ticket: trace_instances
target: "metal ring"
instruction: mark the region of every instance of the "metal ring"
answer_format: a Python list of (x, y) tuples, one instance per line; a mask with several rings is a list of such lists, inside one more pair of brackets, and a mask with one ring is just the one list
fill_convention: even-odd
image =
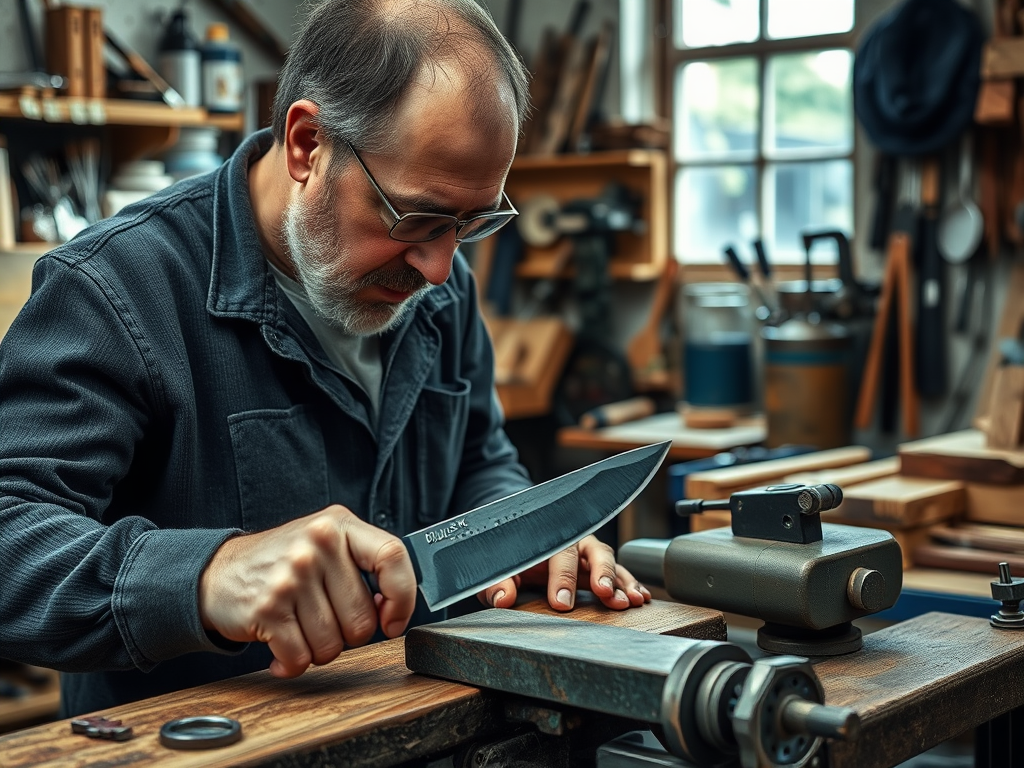
[(220, 716), (199, 716), (173, 720), (166, 723), (160, 728), (160, 741), (163, 746), (173, 749), (186, 750), (206, 749), (227, 746), (240, 740), (242, 736), (241, 724), (237, 720)]

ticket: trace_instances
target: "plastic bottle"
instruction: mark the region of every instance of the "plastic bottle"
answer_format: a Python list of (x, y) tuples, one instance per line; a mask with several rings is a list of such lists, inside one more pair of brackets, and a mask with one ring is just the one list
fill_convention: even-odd
[(167, 24), (159, 48), (159, 69), (162, 76), (183, 98), (189, 106), (200, 106), (202, 102), (202, 61), (198, 42), (190, 31), (184, 1)]
[(240, 49), (230, 41), (228, 25), (221, 23), (211, 23), (207, 28), (207, 38), (202, 50), (203, 105), (209, 112), (237, 112), (241, 110), (244, 85)]

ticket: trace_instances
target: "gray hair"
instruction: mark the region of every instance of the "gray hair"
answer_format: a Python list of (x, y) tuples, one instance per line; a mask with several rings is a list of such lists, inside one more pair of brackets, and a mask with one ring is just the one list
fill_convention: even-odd
[[(480, 81), (497, 76), (505, 78), (513, 96), (520, 133), (529, 109), (529, 73), (519, 56), (497, 28), (489, 13), (474, 0), (407, 0), (397, 3), (378, 0), (327, 0), (312, 10), (293, 42), (280, 75), (273, 108), (272, 130), (276, 142), (283, 143), (288, 109), (298, 100), (309, 99), (319, 106), (318, 123), (332, 149), (344, 149), (346, 140), (358, 148), (377, 152), (390, 150), (395, 134), (391, 120), (407, 88), (424, 63), (453, 58)], [(493, 60), (494, 68), (474, 66), (465, 59), (472, 52), (482, 52)]]

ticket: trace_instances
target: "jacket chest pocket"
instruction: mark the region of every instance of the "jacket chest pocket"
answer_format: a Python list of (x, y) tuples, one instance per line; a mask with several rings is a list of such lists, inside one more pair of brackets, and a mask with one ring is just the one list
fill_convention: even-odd
[(260, 410), (243, 412), (229, 416), (228, 422), (236, 470), (242, 525), (247, 532), (265, 530), (326, 507), (329, 502), (329, 492), (326, 455), (320, 426), (306, 406), (299, 405), (286, 410)]
[(423, 388), (414, 416), (416, 428), (416, 484), (418, 495), (416, 506), (419, 522), (428, 524), (446, 518), (452, 512), (449, 508), (460, 468), (469, 416), (470, 386), (468, 381), (461, 379), (449, 385), (430, 385)]

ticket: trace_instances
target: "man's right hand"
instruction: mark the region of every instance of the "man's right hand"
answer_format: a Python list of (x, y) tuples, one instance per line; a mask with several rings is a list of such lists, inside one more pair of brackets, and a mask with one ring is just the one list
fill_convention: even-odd
[[(299, 676), (311, 664), (325, 664), (336, 658), (346, 646), (364, 645), (372, 636), (379, 621), (386, 635), (394, 638), (403, 632), (414, 610), (417, 584), (408, 551), (398, 538), (363, 521), (342, 505), (333, 506), (270, 530), (227, 539), (214, 554), (200, 578), (199, 605), (203, 628), (214, 630), (229, 640), (267, 642), (275, 658), (270, 667), (271, 674), (284, 678)], [(362, 577), (362, 571), (375, 574), (380, 594), (372, 596)]]

